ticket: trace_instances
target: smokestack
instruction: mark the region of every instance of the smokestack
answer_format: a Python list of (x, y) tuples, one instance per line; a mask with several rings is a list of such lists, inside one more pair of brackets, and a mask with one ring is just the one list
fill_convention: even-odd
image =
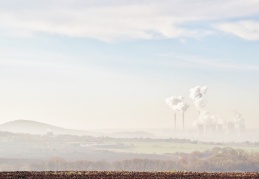
[(189, 105), (187, 103), (183, 102), (180, 103), (179, 102), (177, 106), (179, 110), (180, 112), (181, 110), (182, 116), (182, 127), (184, 131), (185, 128), (185, 113), (189, 107)]
[(170, 106), (168, 107), (171, 107), (175, 113), (175, 129), (176, 127), (176, 112), (180, 111), (182, 113), (182, 117), (183, 129), (183, 131), (185, 127), (184, 124), (185, 120), (184, 122), (184, 114), (187, 110), (189, 107), (189, 105), (183, 101), (185, 99), (181, 96), (177, 96), (179, 97), (170, 96), (172, 97), (166, 99), (166, 103)]
[(176, 112), (180, 111), (179, 110), (178, 104), (182, 102), (183, 101), (183, 97), (182, 96), (174, 97), (176, 96), (172, 96), (168, 98), (165, 100), (165, 101), (170, 108), (174, 111), (174, 126), (176, 130), (176, 119), (177, 121), (176, 116)]

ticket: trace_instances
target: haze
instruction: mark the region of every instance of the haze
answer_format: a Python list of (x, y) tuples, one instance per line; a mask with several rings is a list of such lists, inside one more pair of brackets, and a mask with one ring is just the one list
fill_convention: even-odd
[(210, 87), (206, 95), (207, 109), (212, 113), (220, 116), (226, 120), (234, 119), (236, 113), (241, 113), (245, 120), (247, 128), (259, 128), (258, 94), (259, 88), (259, 53), (258, 49), (259, 45), (259, 1), (228, 0), (210, 1), (202, 0), (198, 2), (189, 0), (161, 1), (148, 0), (140, 1), (121, 1), (111, 0), (107, 1), (59, 0), (51, 1), (47, 0), (29, 1), (8, 0), (10, 1), (0, 1), (0, 76), (1, 83), (0, 94), (0, 118), (2, 123), (19, 119), (32, 120), (66, 128), (79, 129), (127, 128), (134, 129), (173, 128), (173, 112), (165, 102), (166, 97), (182, 95), (190, 106), (185, 115), (185, 122), (186, 128), (194, 128), (193, 124), (198, 118), (198, 112), (189, 96), (189, 89), (197, 85)]

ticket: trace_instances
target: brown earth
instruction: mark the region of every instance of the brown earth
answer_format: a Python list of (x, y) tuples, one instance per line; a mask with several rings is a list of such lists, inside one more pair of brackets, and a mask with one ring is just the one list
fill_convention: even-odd
[(64, 179), (68, 178), (75, 179), (91, 178), (96, 179), (102, 179), (106, 178), (111, 179), (143, 179), (147, 178), (156, 179), (176, 179), (183, 178), (190, 179), (197, 178), (201, 179), (206, 178), (214, 179), (223, 178), (242, 178), (259, 179), (259, 174), (258, 172), (252, 173), (253, 172), (245, 173), (217, 173), (195, 172), (122, 172), (94, 172), (96, 171), (91, 172), (75, 171), (53, 172), (29, 172), (25, 171), (27, 172), (0, 172), (0, 178), (7, 179), (11, 179), (15, 178), (22, 179), (41, 179), (45, 178)]

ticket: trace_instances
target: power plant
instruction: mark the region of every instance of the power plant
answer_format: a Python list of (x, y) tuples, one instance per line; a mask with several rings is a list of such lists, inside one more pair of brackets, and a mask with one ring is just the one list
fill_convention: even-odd
[[(205, 99), (208, 88), (207, 86), (194, 86), (196, 87), (189, 89), (190, 94), (189, 96), (193, 103), (199, 114), (198, 119), (193, 122), (193, 127), (194, 125), (197, 131), (196, 134), (197, 136), (216, 135), (238, 135), (242, 134), (245, 130), (245, 121), (241, 114), (237, 113), (236, 113), (234, 118), (231, 120), (225, 120), (217, 115), (211, 114), (206, 108), (206, 103)], [(167, 97), (166, 102), (173, 111), (174, 113), (174, 127), (176, 130), (176, 114), (177, 112), (181, 112), (182, 116), (182, 120), (183, 124), (182, 128), (184, 131), (184, 115), (190, 105), (185, 102), (184, 101), (184, 97), (180, 96), (172, 96), (168, 98)]]

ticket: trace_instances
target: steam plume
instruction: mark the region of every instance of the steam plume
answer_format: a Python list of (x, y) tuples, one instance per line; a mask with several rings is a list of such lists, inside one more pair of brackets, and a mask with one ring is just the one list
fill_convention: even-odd
[(184, 125), (185, 120), (184, 119), (184, 115), (187, 110), (189, 107), (189, 105), (187, 103), (183, 102), (182, 102), (177, 105), (179, 110), (182, 114), (182, 120), (183, 130), (185, 127), (185, 123)]
[(174, 112), (174, 126), (176, 130), (176, 112), (177, 112), (179, 111), (178, 104), (183, 102), (183, 98), (182, 96), (174, 97), (176, 96), (172, 96), (168, 98), (165, 100), (165, 101)]
[(185, 99), (181, 96), (179, 96), (177, 97), (172, 96), (166, 99), (166, 103), (171, 107), (172, 110), (173, 108), (175, 119), (175, 129), (176, 127), (176, 112), (181, 112), (182, 114), (183, 128), (184, 130), (184, 115), (187, 110), (189, 106), (188, 104), (183, 101)]
[(204, 97), (207, 92), (208, 88), (207, 86), (197, 86), (193, 88), (192, 88), (188, 91), (190, 91), (190, 97), (193, 101), (195, 106), (199, 111), (200, 112), (205, 106)]

